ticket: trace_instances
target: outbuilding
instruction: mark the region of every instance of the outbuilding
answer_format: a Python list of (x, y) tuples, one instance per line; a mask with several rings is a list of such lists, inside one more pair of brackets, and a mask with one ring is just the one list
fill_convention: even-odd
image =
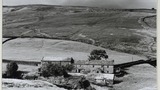
[(46, 64), (44, 63), (49, 63), (62, 65), (73, 64), (74, 63), (74, 59), (72, 57), (68, 58), (70, 57), (43, 57), (41, 61), (41, 65)]
[(104, 85), (108, 86), (112, 86), (113, 84), (114, 78), (114, 74), (100, 74), (96, 76), (95, 79), (95, 84)]

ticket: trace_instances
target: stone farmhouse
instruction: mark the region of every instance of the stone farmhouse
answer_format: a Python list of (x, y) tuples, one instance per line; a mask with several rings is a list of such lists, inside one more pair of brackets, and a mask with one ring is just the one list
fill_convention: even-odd
[(74, 72), (77, 73), (92, 73), (90, 72), (99, 73), (104, 73), (113, 74), (114, 72), (114, 60), (110, 60), (106, 59), (108, 60), (98, 60), (84, 61), (78, 61), (74, 63), (74, 65), (76, 69)]

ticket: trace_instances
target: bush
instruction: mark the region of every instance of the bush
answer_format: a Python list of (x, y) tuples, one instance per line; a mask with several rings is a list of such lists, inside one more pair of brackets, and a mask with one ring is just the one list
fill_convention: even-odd
[(11, 78), (16, 78), (17, 76), (17, 74), (18, 66), (16, 62), (11, 62), (7, 64), (6, 69), (6, 77)]
[(90, 82), (88, 80), (87, 81), (85, 77), (82, 77), (80, 81), (79, 81), (81, 88), (84, 88), (85, 89), (90, 86)]
[(72, 71), (74, 69), (74, 65), (70, 64), (68, 64), (65, 66), (62, 67), (67, 71)]

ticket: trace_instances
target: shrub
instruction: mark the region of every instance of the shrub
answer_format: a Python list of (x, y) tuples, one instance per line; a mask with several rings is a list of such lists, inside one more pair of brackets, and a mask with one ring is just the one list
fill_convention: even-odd
[(74, 65), (70, 64), (68, 64), (65, 66), (62, 67), (67, 71), (72, 71), (74, 69)]
[(65, 71), (67, 70), (63, 70), (63, 74), (64, 78), (70, 77), (72, 75), (70, 75)]
[(6, 69), (6, 77), (11, 78), (16, 78), (17, 76), (17, 74), (18, 66), (16, 62), (11, 62), (7, 64)]
[(90, 86), (90, 82), (88, 80), (87, 81), (85, 77), (82, 77), (80, 81), (79, 81), (81, 88), (84, 88), (85, 89)]

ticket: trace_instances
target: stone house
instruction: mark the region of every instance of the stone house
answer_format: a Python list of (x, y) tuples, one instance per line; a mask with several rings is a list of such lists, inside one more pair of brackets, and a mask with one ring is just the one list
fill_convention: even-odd
[(114, 60), (93, 60), (89, 61), (78, 61), (74, 63), (74, 65), (76, 69), (74, 72), (77, 73), (92, 73), (90, 72), (99, 73), (108, 73), (113, 74), (114, 72)]

